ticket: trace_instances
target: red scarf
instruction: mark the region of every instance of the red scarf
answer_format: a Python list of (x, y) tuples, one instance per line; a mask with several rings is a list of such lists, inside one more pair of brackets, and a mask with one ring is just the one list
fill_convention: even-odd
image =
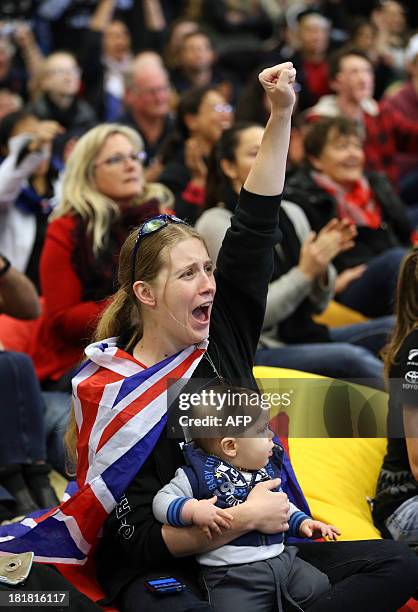
[(373, 229), (378, 229), (381, 225), (382, 218), (381, 209), (379, 205), (374, 198), (373, 193), (370, 187), (368, 180), (364, 177), (357, 181), (351, 189), (347, 189), (332, 180), (325, 174), (313, 171), (312, 176), (317, 185), (334, 197), (337, 203), (337, 214), (339, 219), (347, 219), (352, 223), (358, 227), (363, 226)]

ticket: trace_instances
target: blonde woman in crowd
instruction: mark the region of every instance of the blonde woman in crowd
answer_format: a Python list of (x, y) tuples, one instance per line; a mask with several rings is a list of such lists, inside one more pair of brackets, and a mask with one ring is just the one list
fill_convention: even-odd
[(116, 124), (102, 124), (87, 132), (76, 144), (68, 160), (63, 182), (61, 203), (54, 212), (53, 219), (48, 228), (40, 265), (41, 287), (45, 302), (43, 319), (33, 345), (33, 356), (38, 375), (46, 390), (66, 390), (74, 370), (82, 356), (82, 349), (96, 321), (114, 290), (114, 282), (120, 248), (132, 227), (142, 222), (147, 216), (164, 212), (171, 202), (171, 193), (164, 187), (145, 183), (142, 164), (144, 156), (142, 139), (132, 128)]

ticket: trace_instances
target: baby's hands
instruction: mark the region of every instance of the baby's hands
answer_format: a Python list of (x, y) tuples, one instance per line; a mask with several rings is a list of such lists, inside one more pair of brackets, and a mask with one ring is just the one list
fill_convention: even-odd
[(212, 539), (213, 534), (220, 534), (222, 529), (230, 529), (233, 518), (231, 514), (224, 510), (215, 506), (217, 497), (215, 496), (207, 500), (191, 500), (184, 505), (190, 504), (189, 509), (191, 522), (202, 530), (206, 535), (208, 539)]
[(337, 541), (337, 536), (341, 534), (340, 530), (332, 525), (328, 525), (320, 521), (315, 520), (311, 519), (305, 519), (301, 524), (299, 528), (299, 532), (302, 537), (309, 537), (307, 538), (323, 536), (322, 537), (333, 541)]

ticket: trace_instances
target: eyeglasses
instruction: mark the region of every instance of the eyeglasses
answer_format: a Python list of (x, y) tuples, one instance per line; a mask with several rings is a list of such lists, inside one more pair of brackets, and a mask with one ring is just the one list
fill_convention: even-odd
[(134, 87), (133, 89), (135, 93), (146, 96), (155, 96), (161, 94), (166, 93), (170, 91), (170, 87), (169, 83), (164, 85), (147, 88)]
[(80, 76), (81, 72), (80, 68), (75, 66), (73, 67), (52, 68), (48, 70), (47, 71), (48, 74), (54, 76), (69, 75), (73, 75)]
[(116, 154), (102, 161), (95, 164), (95, 167), (97, 167), (104, 164), (110, 166), (118, 166), (124, 164), (127, 160), (137, 163), (142, 163), (146, 160), (146, 155), (145, 151), (139, 151), (139, 152), (128, 154)]
[(233, 111), (233, 106), (229, 104), (225, 104), (220, 103), (216, 104), (211, 108), (216, 112), (219, 113), (232, 113)]
[(176, 224), (183, 224), (188, 225), (187, 223), (174, 215), (162, 214), (153, 217), (144, 222), (140, 227), (136, 238), (132, 253), (132, 285), (135, 281), (136, 257), (141, 240), (146, 237), (159, 231), (171, 223)]

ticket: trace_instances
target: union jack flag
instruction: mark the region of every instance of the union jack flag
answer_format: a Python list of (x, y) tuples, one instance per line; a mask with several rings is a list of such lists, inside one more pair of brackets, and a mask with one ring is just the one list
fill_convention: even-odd
[(20, 522), (0, 527), (0, 554), (34, 551), (36, 561), (60, 564), (84, 565), (94, 547), (104, 521), (113, 510), (155, 446), (167, 421), (167, 391), (170, 380), (178, 380), (179, 389), (185, 385), (205, 353), (207, 342), (186, 349), (149, 368), (144, 368), (131, 356), (116, 346), (117, 337), (92, 344), (85, 351), (88, 358), (73, 380), (73, 397), (78, 432), (77, 491), (59, 506), (46, 513), (41, 512)]

